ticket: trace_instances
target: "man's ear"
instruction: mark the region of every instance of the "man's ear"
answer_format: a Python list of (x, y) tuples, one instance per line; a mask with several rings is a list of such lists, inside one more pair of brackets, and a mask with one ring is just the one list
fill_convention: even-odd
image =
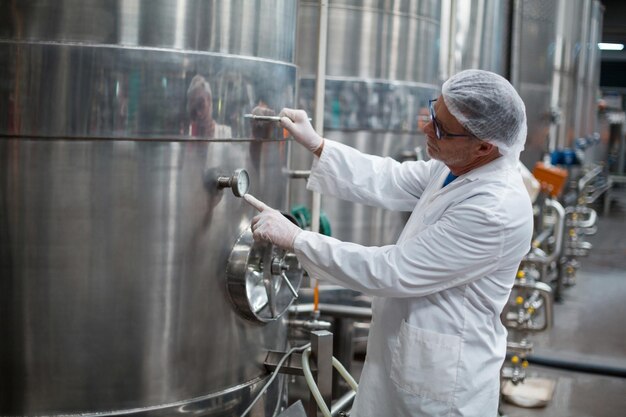
[(496, 150), (497, 150), (497, 146), (496, 146), (491, 143), (484, 141), (479, 141), (479, 145), (477, 150), (479, 156), (485, 156), (490, 154)]

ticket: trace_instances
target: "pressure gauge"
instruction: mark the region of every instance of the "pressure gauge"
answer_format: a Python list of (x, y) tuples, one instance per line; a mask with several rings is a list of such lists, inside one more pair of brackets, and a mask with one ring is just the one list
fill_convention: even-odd
[(245, 169), (237, 169), (232, 176), (228, 177), (218, 177), (217, 182), (219, 188), (231, 188), (234, 195), (238, 197), (243, 197), (248, 191), (250, 183), (249, 175)]

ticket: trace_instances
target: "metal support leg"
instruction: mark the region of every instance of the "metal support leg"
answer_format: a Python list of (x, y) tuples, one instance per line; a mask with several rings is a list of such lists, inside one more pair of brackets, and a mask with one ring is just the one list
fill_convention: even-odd
[(613, 181), (612, 176), (609, 175), (607, 181), (607, 190), (605, 191), (604, 200), (604, 216), (606, 217), (608, 216), (610, 212), (610, 208), (611, 200), (612, 194), (611, 196)]
[[(354, 327), (354, 320), (350, 318), (345, 318), (339, 317), (334, 320), (334, 338), (333, 342), (334, 350), (334, 355), (344, 366), (348, 372), (351, 372), (351, 365), (354, 353), (353, 345)], [(338, 398), (343, 395), (346, 391), (350, 389), (337, 371), (333, 375), (333, 397)]]
[[(316, 383), (325, 402), (329, 409), (331, 408), (332, 388), (332, 377), (333, 333), (323, 330), (321, 331), (313, 331), (311, 334), (311, 355), (317, 372), (315, 376)], [(307, 409), (307, 417), (318, 417), (318, 408), (314, 398), (310, 395), (309, 403)]]
[(563, 296), (562, 298), (564, 283), (564, 270), (563, 266), (565, 259), (561, 258), (557, 260), (556, 264), (557, 272), (557, 279), (554, 294), (554, 299), (557, 303), (563, 301)]

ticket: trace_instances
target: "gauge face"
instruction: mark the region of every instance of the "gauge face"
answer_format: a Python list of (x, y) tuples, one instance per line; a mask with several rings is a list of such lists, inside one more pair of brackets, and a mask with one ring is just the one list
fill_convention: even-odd
[(250, 185), (249, 176), (246, 170), (242, 169), (238, 169), (235, 173), (233, 177), (233, 192), (236, 196), (241, 197), (247, 193)]

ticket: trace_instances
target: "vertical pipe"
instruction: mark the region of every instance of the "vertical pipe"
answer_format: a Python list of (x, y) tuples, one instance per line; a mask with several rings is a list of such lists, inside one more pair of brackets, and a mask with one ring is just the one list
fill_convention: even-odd
[[(316, 76), (315, 103), (314, 118), (315, 129), (318, 134), (324, 136), (324, 111), (325, 89), (325, 77), (326, 67), (327, 45), (328, 17), (328, 0), (320, 0), (320, 7), (318, 33), (318, 54)], [(313, 232), (319, 233), (321, 205), (321, 196), (318, 192), (313, 192), (312, 210), (312, 225), (311, 227)]]
[(511, 38), (510, 61), (510, 80), (513, 85), (518, 91), (522, 91), (521, 79), (520, 81), (521, 51), (521, 35), (522, 29), (521, 25), (523, 12), (523, 5), (521, 0), (514, 0), (512, 8), (511, 27)]
[[(563, 117), (565, 112), (561, 111), (560, 104), (560, 98), (562, 91), (562, 73), (564, 70), (564, 46), (565, 42), (564, 38), (565, 16), (566, 2), (563, 0), (559, 0), (557, 6), (557, 20), (555, 38), (554, 60), (553, 67), (552, 87), (551, 96), (551, 110), (554, 112), (560, 112), (561, 118), (558, 123), (552, 122), (550, 128), (548, 150), (550, 152), (554, 151), (559, 145), (558, 137), (565, 132), (563, 128), (567, 121)], [(560, 123), (561, 129), (558, 128)]]
[(592, 9), (590, 36), (590, 40), (588, 46), (589, 51), (588, 58), (588, 66), (587, 75), (589, 84), (588, 111), (590, 112), (589, 116), (588, 131), (593, 132), (594, 134), (598, 132), (598, 122), (596, 102), (598, 97), (600, 65), (598, 43), (601, 37), (603, 13), (603, 7), (598, 0), (593, 0)]
[(471, 68), (481, 68), (481, 61), (480, 59), (483, 51), (481, 47), (483, 38), (485, 35), (484, 19), (485, 11), (485, 0), (477, 0), (476, 3), (476, 27), (477, 29), (474, 34), (472, 55), (471, 60)]
[(453, 40), (452, 23), (455, 18), (453, 11), (452, 0), (442, 0), (441, 2), (440, 35), (439, 73), (439, 81), (443, 82), (451, 76), (450, 68), (452, 60)]
[(588, 57), (587, 52), (587, 45), (589, 41), (589, 34), (591, 23), (591, 0), (583, 0), (582, 32), (580, 34), (580, 51), (576, 67), (576, 87), (574, 121), (574, 138), (588, 136), (591, 132), (587, 128), (587, 117), (586, 112), (589, 108), (586, 106), (587, 98), (587, 61)]

